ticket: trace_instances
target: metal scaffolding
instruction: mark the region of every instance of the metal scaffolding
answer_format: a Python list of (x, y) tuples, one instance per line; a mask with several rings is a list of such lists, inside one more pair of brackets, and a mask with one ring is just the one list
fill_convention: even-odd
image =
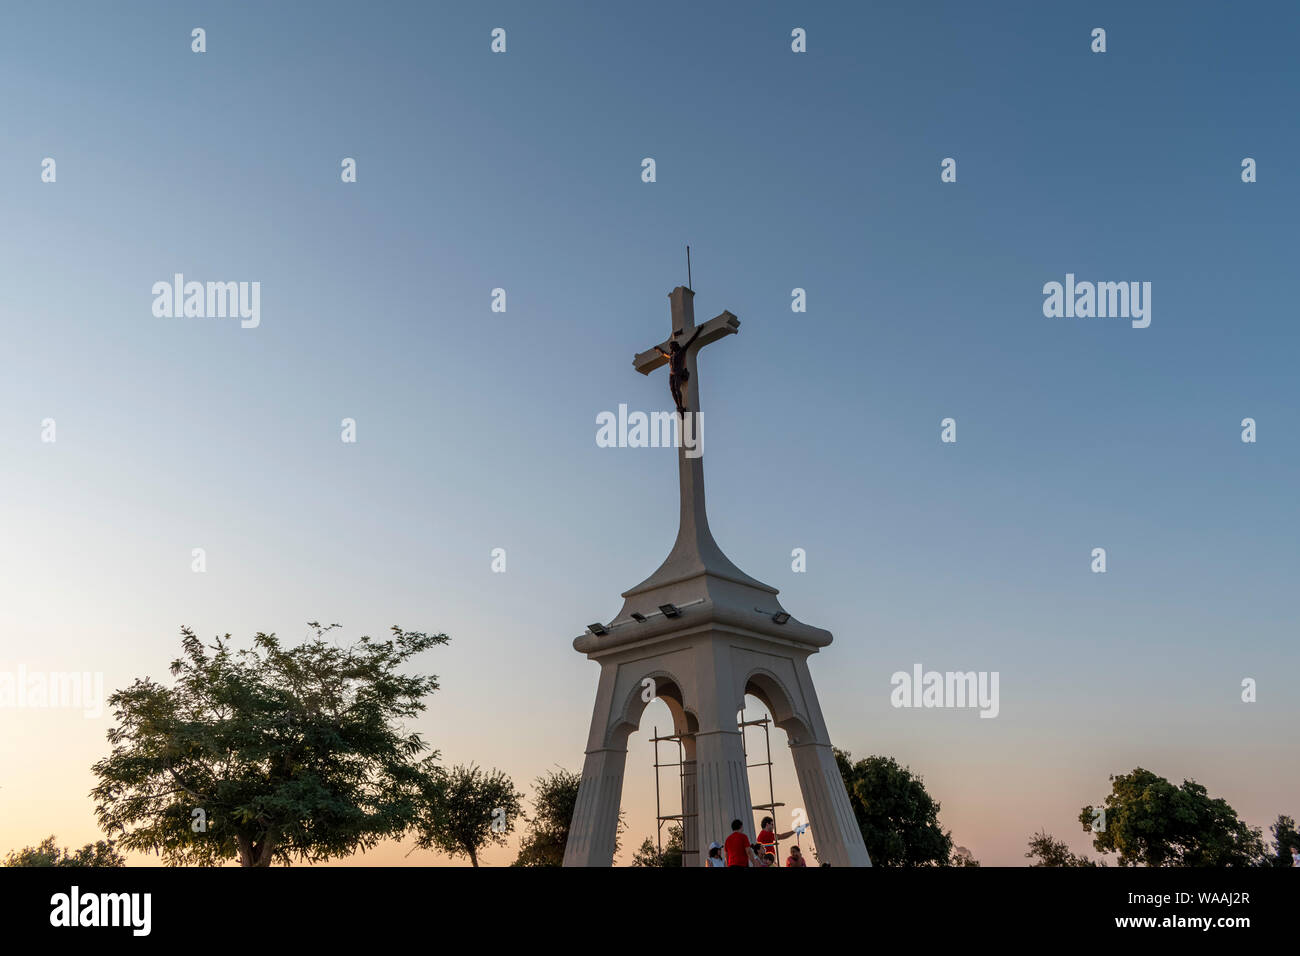
[[(774, 801), (774, 789), (770, 743), (770, 726), (772, 722), (770, 716), (766, 712), (762, 718), (738, 723), (741, 729), (742, 749), (745, 755), (747, 769), (766, 767), (769, 789), (769, 803), (753, 805), (752, 810), (766, 810), (773, 818), (773, 831), (774, 837), (779, 831), (775, 821), (775, 810), (786, 805)], [(756, 763), (748, 763), (748, 749), (746, 743), (746, 727), (762, 726), (764, 736), (765, 761)], [(780, 861), (779, 840), (775, 840), (774, 852), (777, 866)]]
[[(682, 829), (683, 849), (683, 857), (700, 854), (699, 847), (686, 847), (686, 838), (687, 828), (685, 822), (688, 816), (694, 818), (699, 814), (662, 814), (660, 768), (677, 766), (679, 781), (679, 808), (684, 809), (687, 803), (684, 791), (684, 748), (680, 734), (660, 736), (655, 725), (651, 740), (654, 751), (654, 760), (657, 822), (656, 839), (657, 849), (661, 859), (663, 852), (662, 830), (666, 822), (678, 821)], [(660, 763), (659, 745), (662, 741), (677, 743), (678, 759), (675, 763)], [(683, 865), (687, 865), (684, 858)]]
[[(659, 735), (656, 725), (650, 740), (653, 746), (656, 800), (656, 843), (658, 852), (662, 858), (663, 848), (662, 834), (664, 825), (676, 822), (681, 825), (683, 837), (683, 857), (700, 855), (700, 847), (686, 846), (686, 818), (695, 818), (699, 814), (663, 814), (660, 773), (661, 768), (676, 767), (678, 772), (679, 794), (679, 808), (684, 810), (687, 804), (684, 791), (684, 748), (681, 734)], [(738, 721), (747, 771), (754, 768), (765, 767), (767, 771), (768, 792), (768, 802), (751, 806), (754, 811), (765, 811), (774, 818), (773, 828), (774, 836), (778, 829), (775, 822), (775, 810), (786, 805), (775, 801), (770, 742), (770, 728), (773, 722), (766, 712), (762, 718), (748, 721)], [(765, 761), (749, 764), (746, 730), (751, 727), (761, 727), (763, 731)], [(678, 751), (678, 761), (661, 762), (659, 748), (660, 743), (676, 743)], [(778, 839), (775, 850), (779, 866), (780, 852)], [(697, 840), (703, 841), (705, 835), (696, 833)]]

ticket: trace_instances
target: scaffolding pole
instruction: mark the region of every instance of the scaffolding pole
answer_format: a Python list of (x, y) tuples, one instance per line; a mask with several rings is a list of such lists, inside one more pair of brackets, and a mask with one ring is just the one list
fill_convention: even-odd
[[(666, 767), (676, 767), (678, 771), (679, 789), (679, 807), (684, 811), (686, 803), (684, 788), (684, 747), (680, 733), (660, 736), (655, 725), (651, 740), (654, 753), (653, 765), (655, 773), (656, 811), (656, 840), (657, 850), (661, 859), (663, 854), (662, 830), (665, 823), (677, 820), (681, 825), (684, 858), (689, 855), (699, 855), (699, 847), (686, 847), (686, 838), (687, 832), (686, 821), (688, 817), (695, 817), (699, 814), (664, 814), (661, 799), (660, 769)], [(676, 762), (660, 763), (659, 748), (660, 742), (671, 742), (676, 744), (678, 749), (678, 758)]]
[[(742, 751), (745, 757), (747, 770), (752, 768), (766, 767), (769, 787), (769, 802), (764, 804), (754, 804), (752, 810), (766, 810), (773, 818), (774, 853), (776, 865), (780, 866), (779, 829), (775, 817), (776, 808), (786, 805), (775, 801), (774, 796), (773, 762), (771, 758), (770, 739), (770, 726), (772, 722), (770, 716), (766, 712), (762, 718), (748, 721), (739, 721), (742, 740)], [(766, 761), (749, 764), (745, 727), (761, 726), (763, 730)]]

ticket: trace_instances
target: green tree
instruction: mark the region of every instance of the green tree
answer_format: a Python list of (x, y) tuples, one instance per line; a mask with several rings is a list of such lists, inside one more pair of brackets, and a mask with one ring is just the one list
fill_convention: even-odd
[(125, 867), (125, 857), (114, 848), (114, 841), (101, 841), (86, 845), (75, 851), (57, 847), (56, 837), (52, 835), (34, 847), (28, 847), (8, 853), (1, 864), (6, 867)]
[(1120, 866), (1144, 865), (1156, 866), (1223, 867), (1256, 865), (1265, 857), (1260, 829), (1248, 827), (1222, 798), (1209, 798), (1206, 788), (1186, 779), (1180, 787), (1140, 766), (1128, 774), (1111, 775), (1112, 790), (1101, 807), (1085, 806), (1078, 817), (1085, 832), (1094, 833), (1093, 847), (1102, 853), (1117, 852)]
[(257, 633), (251, 648), (234, 651), (227, 635), (207, 648), (188, 627), (182, 629), (182, 656), (171, 663), (171, 688), (144, 677), (109, 697), (116, 725), (107, 733), (112, 752), (92, 767), (99, 781), (92, 791), (100, 824), (124, 849), (157, 853), (170, 865), (212, 865), (235, 858), (244, 866), (268, 866), (274, 861), (320, 861), (361, 851), (406, 832), (416, 818), (421, 788), (426, 787), (434, 758), (417, 759), (426, 746), (417, 733), (405, 734), (399, 724), (424, 710), (424, 698), (439, 688), (436, 676), (407, 676), (398, 670), (414, 657), (449, 638), (394, 628), (388, 641), (365, 638), (346, 648), (324, 639), (329, 628), (312, 622), (316, 637), (294, 648), (284, 648), (273, 634)]
[[(542, 775), (534, 781), (533, 817), (527, 819), (528, 827), (512, 867), (558, 867), (562, 865), (581, 781), (581, 773), (559, 769)], [(615, 855), (620, 850), (621, 834), (625, 827), (623, 814), (621, 810), (615, 840)]]
[(1300, 848), (1300, 835), (1297, 831), (1295, 821), (1292, 817), (1285, 815), (1279, 815), (1275, 823), (1271, 825), (1270, 832), (1273, 838), (1274, 853), (1266, 858), (1265, 862), (1269, 865), (1275, 867), (1294, 867), (1291, 851), (1292, 848)]
[(534, 816), (527, 819), (528, 829), (522, 841), (514, 866), (545, 867), (562, 865), (570, 827), (581, 781), (581, 773), (560, 769), (544, 774), (535, 781), (533, 798)]
[(478, 867), (479, 852), (490, 843), (504, 844), (509, 833), (513, 832), (516, 818), (522, 814), (521, 800), (523, 795), (516, 792), (511, 779), (499, 770), (485, 771), (473, 766), (458, 765), (452, 769), (431, 774), (421, 794), (424, 798), (416, 827), (418, 835), (417, 846), (427, 849), (435, 848), (453, 856), (466, 856), (474, 867)]
[(1039, 831), (1029, 842), (1029, 851), (1025, 853), (1025, 857), (1037, 861), (1031, 863), (1030, 867), (1097, 867), (1097, 863), (1085, 856), (1074, 854), (1064, 842), (1056, 840), (1044, 831)]
[(661, 853), (655, 842), (649, 838), (645, 839), (638, 850), (633, 853), (632, 866), (651, 867), (683, 867), (684, 836), (682, 826), (673, 823), (669, 828), (669, 838)]
[(942, 830), (938, 821), (939, 803), (928, 794), (921, 778), (889, 757), (873, 756), (853, 763), (848, 752), (836, 749), (834, 753), (858, 824), (873, 864), (879, 866), (919, 867), (949, 864), (953, 849), (951, 833)]
[(979, 861), (974, 858), (970, 850), (964, 847), (955, 847), (952, 852), (948, 865), (956, 867), (980, 867)]

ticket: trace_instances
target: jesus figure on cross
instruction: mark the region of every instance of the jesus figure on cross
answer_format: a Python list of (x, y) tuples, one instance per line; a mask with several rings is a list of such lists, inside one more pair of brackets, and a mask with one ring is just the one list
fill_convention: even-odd
[[(687, 384), (693, 377), (694, 357), (703, 347), (738, 330), (740, 323), (736, 316), (726, 311), (697, 327), (694, 322), (693, 291), (688, 288), (679, 286), (669, 295), (672, 315), (672, 333), (667, 340), (634, 356), (633, 367), (642, 374), (648, 374), (665, 364), (669, 366), (669, 386), (676, 408), (684, 423), (688, 411)], [(692, 412), (699, 414), (698, 382), (692, 389), (694, 396)]]
[(686, 366), (687, 350), (699, 336), (703, 328), (696, 328), (689, 340), (683, 345), (679, 345), (675, 338), (669, 341), (669, 350), (665, 351), (657, 345), (654, 349), (669, 361), (669, 385), (678, 412), (684, 419), (687, 411), (682, 398), (682, 386), (691, 379)]

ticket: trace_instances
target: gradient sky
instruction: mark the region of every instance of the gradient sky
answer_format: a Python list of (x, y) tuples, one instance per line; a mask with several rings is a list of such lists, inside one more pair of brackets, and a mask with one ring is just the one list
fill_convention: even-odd
[[(697, 316), (733, 311), (743, 328), (700, 358), (712, 530), (739, 567), (780, 589), (786, 609), (836, 636), (810, 663), (833, 741), (857, 755), (890, 754), (922, 775), (955, 839), (986, 864), (1016, 865), (1039, 827), (1086, 850), (1077, 814), (1133, 766), (1204, 784), (1258, 827), (1300, 809), (1295, 620), (1298, 451), (1294, 266), (1298, 8), (1291, 4), (694, 4), (652, 4), (22, 5), (0, 14), (0, 256), (0, 669), (101, 671), (110, 691), (146, 674), (163, 680), (183, 624), (210, 635), (307, 637), (307, 620), (340, 621), (349, 638), (399, 625), (452, 635), (420, 663), (443, 679), (418, 727), (447, 760), (503, 768), (522, 786), (552, 767), (580, 768), (598, 671), (569, 642), (660, 564), (675, 535), (677, 484), (672, 450), (597, 448), (594, 417), (603, 410), (668, 408), (666, 374), (636, 375), (630, 358), (668, 334), (668, 291), (686, 280), (683, 246), (692, 244)], [(0, 710), (0, 852), (54, 834), (71, 845), (99, 838), (88, 793), (109, 722), (72, 711)], [(891, 708), (889, 675), (920, 662), (928, 669), (1000, 671), (1001, 714)], [(191, 279), (261, 281), (262, 323), (153, 317), (151, 286), (179, 271)], [(1043, 317), (1042, 285), (1077, 278), (1152, 282), (1152, 323)], [(632, 736), (624, 800), (633, 845), (654, 830), (649, 745)], [(778, 732), (778, 800), (798, 807), (788, 751)], [(425, 864), (442, 858), (390, 845), (364, 861)], [(808, 54), (790, 53), (791, 28), (808, 30)], [(940, 444), (939, 421), (957, 419), (958, 443)], [(1108, 573), (1089, 572), (1093, 547), (1108, 549)], [(358, 160), (358, 183), (340, 183), (342, 157)], [(958, 183), (939, 182), (942, 158), (958, 160)], [(1089, 52), (1094, 26), (1108, 30), (1108, 53)], [(496, 26), (508, 30), (508, 53), (488, 52)], [(208, 53), (190, 52), (192, 27), (206, 28)], [(342, 418), (357, 419), (357, 444), (339, 441)], [(1239, 700), (1244, 677), (1260, 681), (1256, 704)], [(1258, 183), (1240, 182), (1244, 156), (1258, 160)], [(792, 288), (807, 289), (808, 313), (790, 312)], [(58, 183), (39, 181), (45, 156), (58, 160)], [(507, 289), (508, 312), (489, 311), (492, 288)], [(807, 574), (790, 571), (793, 547), (807, 549)], [(507, 549), (508, 572), (490, 573), (494, 547)], [(1245, 416), (1258, 421), (1258, 443), (1239, 440)], [(207, 549), (207, 574), (190, 571), (194, 547)], [(57, 443), (40, 442), (44, 418), (57, 419)], [(640, 181), (645, 156), (656, 158), (658, 182)]]

